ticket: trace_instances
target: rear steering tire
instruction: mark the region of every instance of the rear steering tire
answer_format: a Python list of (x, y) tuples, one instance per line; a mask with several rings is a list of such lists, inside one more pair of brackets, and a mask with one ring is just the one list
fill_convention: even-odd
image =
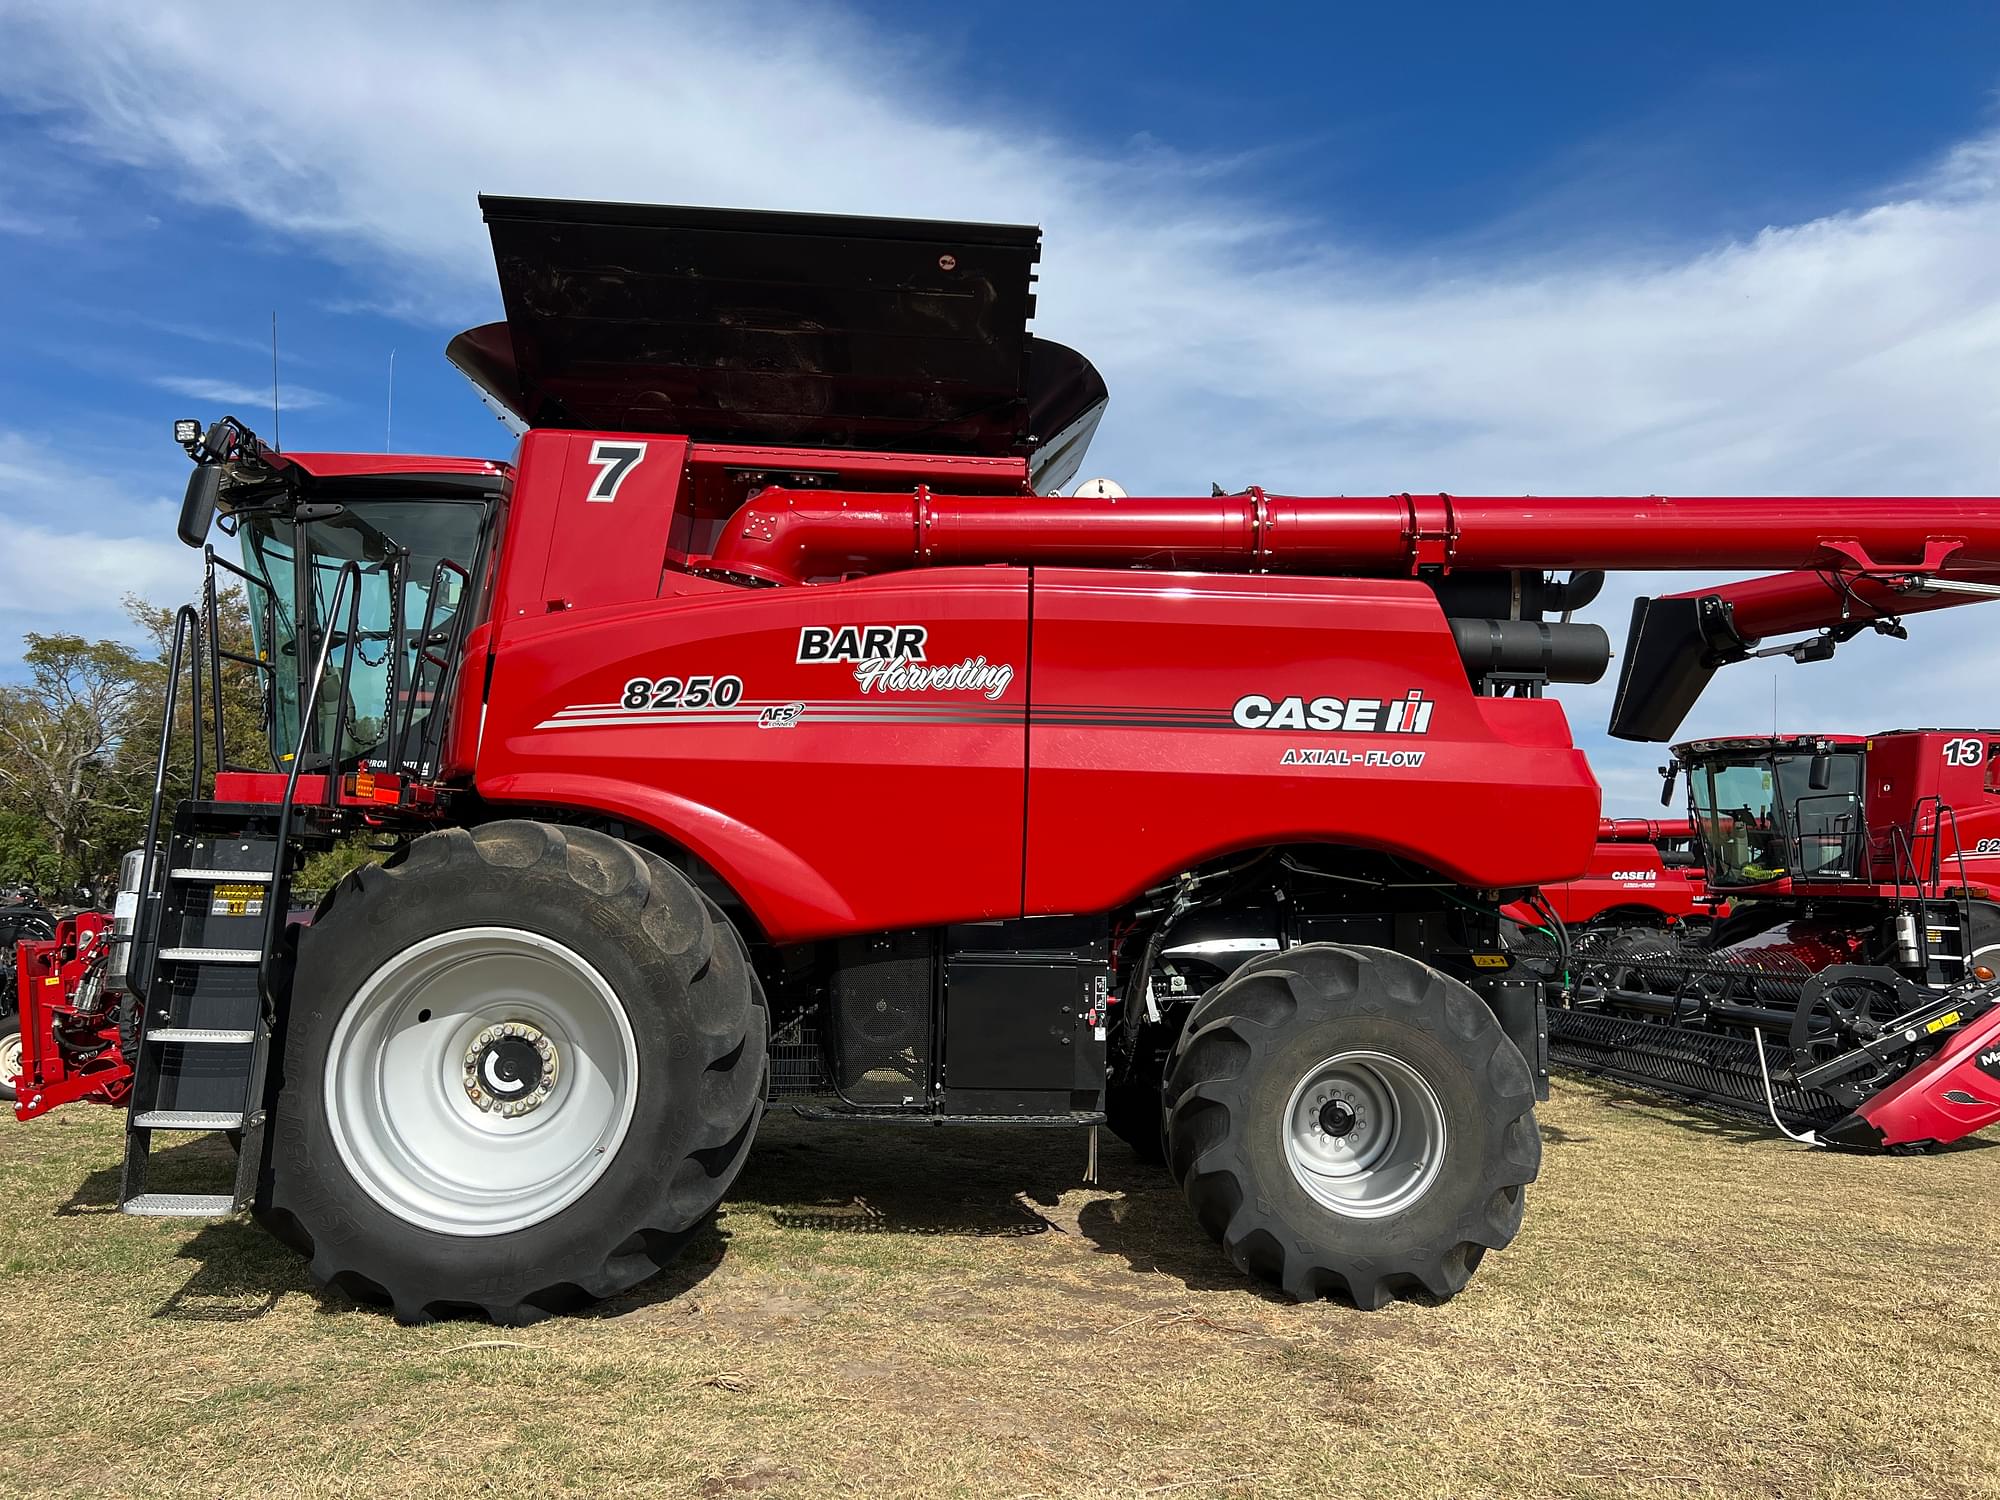
[(1485, 1251), (1509, 1245), (1522, 1223), (1523, 1189), (1538, 1173), (1541, 1150), (1531, 1072), (1486, 1005), (1466, 986), (1389, 949), (1313, 944), (1258, 959), (1202, 998), (1173, 1056), (1166, 1093), (1169, 1164), (1197, 1217), (1237, 1267), (1272, 1282), (1299, 1301), (1338, 1293), (1370, 1311), (1409, 1291), (1447, 1299), (1465, 1286)]
[(419, 837), (398, 862), (349, 875), (301, 936), (258, 1217), (281, 1238), (307, 1251), (316, 1283), (390, 1305), (403, 1322), (472, 1310), (503, 1324), (523, 1323), (625, 1290), (659, 1271), (708, 1218), (744, 1163), (761, 1111), (768, 1022), (742, 943), (688, 881), (661, 859), (601, 833), (515, 820)]

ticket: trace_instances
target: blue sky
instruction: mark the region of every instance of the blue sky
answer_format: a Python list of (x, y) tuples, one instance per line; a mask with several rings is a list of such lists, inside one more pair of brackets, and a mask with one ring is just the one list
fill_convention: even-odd
[[(1089, 467), (1147, 493), (1202, 492), (1211, 479), (1306, 492), (1992, 493), (2000, 485), (2000, 11), (1990, 5), (1249, 7), (1012, 4), (1004, 7), (493, 5), (163, 8), (0, 0), (0, 496), (14, 542), (0, 557), (0, 675), (23, 629), (116, 631), (121, 589), (174, 599), (189, 578), (169, 531), (186, 464), (167, 438), (172, 418), (231, 411), (268, 425), (270, 314), (278, 313), (286, 446), (380, 449), (393, 350), (397, 449), (505, 455), (509, 439), (440, 356), (451, 331), (498, 314), (476, 191), (1040, 221), (1048, 233), (1038, 330), (1088, 350), (1108, 375), (1114, 402)], [(1743, 667), (1719, 680), (1691, 730), (1767, 725), (1774, 681), (1786, 722), (1845, 729), (1990, 718), (1984, 610), (1919, 621), (1910, 647), (1863, 641), (1822, 667)], [(1608, 688), (1567, 695), (1615, 809), (1644, 810), (1657, 753), (1601, 739)], [(1595, 611), (1616, 635), (1630, 587)]]

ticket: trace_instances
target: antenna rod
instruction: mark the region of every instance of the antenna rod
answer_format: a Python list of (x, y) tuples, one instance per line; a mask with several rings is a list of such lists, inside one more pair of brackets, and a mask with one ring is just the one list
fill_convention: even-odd
[(393, 400), (396, 351), (392, 348), (389, 358), (387, 414), (385, 418), (385, 453), (392, 452), (393, 410)]
[(272, 340), (272, 362), (273, 448), (281, 451), (281, 432), (279, 421), (278, 322), (277, 314), (274, 309), (271, 316)]

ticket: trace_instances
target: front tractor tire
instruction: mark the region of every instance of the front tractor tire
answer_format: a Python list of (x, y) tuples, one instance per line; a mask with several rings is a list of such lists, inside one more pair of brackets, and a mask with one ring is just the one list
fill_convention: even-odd
[(761, 1113), (768, 1029), (759, 985), (727, 920), (664, 860), (600, 833), (521, 820), (423, 835), (398, 860), (348, 876), (301, 935), (257, 1215), (274, 1234), (309, 1254), (316, 1284), (389, 1306), (406, 1323), (467, 1311), (516, 1325), (624, 1291), (659, 1271), (709, 1217), (743, 1165)]
[(1464, 1287), (1486, 1250), (1508, 1246), (1522, 1223), (1524, 1186), (1538, 1175), (1541, 1151), (1532, 1074), (1490, 1010), (1467, 986), (1390, 949), (1312, 944), (1260, 958), (1205, 995), (1188, 1022), (1168, 1071), (1168, 1163), (1199, 1220), (1237, 1267), (1275, 1284), (1297, 1301), (1341, 1294), (1368, 1311), (1411, 1291), (1446, 1300)]

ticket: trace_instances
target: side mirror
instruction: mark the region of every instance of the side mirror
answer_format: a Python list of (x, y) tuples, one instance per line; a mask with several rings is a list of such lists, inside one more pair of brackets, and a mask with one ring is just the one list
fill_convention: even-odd
[(1831, 779), (1832, 755), (1828, 752), (1819, 750), (1811, 759), (1809, 774), (1809, 788), (1816, 793), (1830, 789)]
[(189, 546), (199, 548), (204, 544), (212, 521), (223, 478), (221, 466), (212, 464), (203, 464), (196, 467), (189, 478), (177, 526), (177, 535)]
[(1679, 772), (1679, 765), (1677, 763), (1659, 768), (1663, 779), (1663, 784), (1660, 802), (1661, 807), (1669, 807), (1672, 803), (1673, 795)]

